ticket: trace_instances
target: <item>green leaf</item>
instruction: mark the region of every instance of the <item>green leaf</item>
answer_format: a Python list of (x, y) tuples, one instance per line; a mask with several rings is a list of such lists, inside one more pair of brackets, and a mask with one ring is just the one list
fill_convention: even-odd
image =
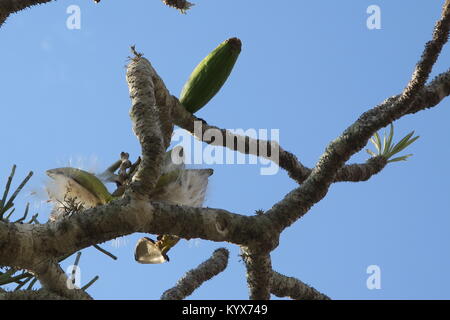
[(386, 145), (386, 132), (384, 132), (383, 137), (383, 142), (382, 153), (384, 156), (387, 152)]
[(391, 150), (392, 144), (394, 133), (394, 127), (392, 123), (390, 125), (390, 129), (389, 136), (387, 142), (387, 144), (385, 150), (388, 152), (392, 151)]
[(375, 142), (374, 144), (379, 154), (381, 155), (381, 149), (382, 151), (381, 146), (382, 148), (381, 143), (380, 137), (378, 133), (379, 132), (375, 132), (374, 136), (373, 137), (375, 138)]
[(394, 158), (387, 161), (388, 163), (402, 161), (406, 161), (407, 159), (408, 158), (414, 154), (409, 154), (404, 156)]
[(418, 139), (421, 136), (417, 136), (409, 140), (405, 143), (404, 144), (401, 148), (400, 151), (401, 151), (406, 148)]
[(391, 152), (391, 156), (400, 152), (406, 148), (408, 146), (419, 138), (419, 136), (412, 138), (414, 139), (409, 140), (412, 136), (414, 133), (414, 131), (413, 131), (406, 136), (399, 142), (394, 146)]
[(370, 138), (370, 142), (377, 148), (378, 151), (377, 145), (376, 147), (376, 142), (373, 136)]

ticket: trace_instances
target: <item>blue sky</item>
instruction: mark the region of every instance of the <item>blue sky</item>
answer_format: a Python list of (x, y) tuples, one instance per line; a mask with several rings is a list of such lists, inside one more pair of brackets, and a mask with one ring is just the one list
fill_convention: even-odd
[[(1, 52), (1, 117), (0, 136), (2, 143), (0, 178), (4, 183), (12, 165), (18, 165), (16, 184), (30, 169), (36, 173), (16, 203), (19, 212), (29, 201), (43, 223), (49, 212), (42, 189), (45, 180), (45, 170), (70, 164), (99, 172), (117, 159), (122, 150), (137, 158), (140, 146), (132, 132), (128, 112), (131, 105), (125, 78), (125, 67), (131, 44), (150, 60), (173, 94), (178, 95), (185, 81), (196, 64), (223, 40), (235, 36), (243, 40), (242, 52), (231, 76), (220, 92), (198, 115), (212, 124), (229, 129), (279, 129), (281, 145), (298, 156), (303, 164), (312, 167), (330, 141), (335, 138), (363, 112), (402, 90), (407, 82), (438, 17), (443, 1), (331, 1), (286, 1), (282, 4), (266, 1), (198, 1), (186, 16), (156, 1), (104, 1), (96, 5), (90, 0), (52, 2), (11, 16), (0, 30)], [(422, 137), (405, 151), (414, 154), (408, 161), (391, 164), (367, 182), (334, 184), (326, 197), (305, 216), (282, 234), (279, 247), (272, 253), (274, 269), (308, 283), (335, 299), (450, 299), (450, 203), (449, 134), (450, 104), (448, 98), (439, 107), (403, 118), (395, 123), (397, 140), (413, 130)], [(188, 270), (198, 265), (221, 245), (230, 249), (229, 268), (194, 292), (190, 299), (248, 299), (244, 268), (237, 246), (200, 240), (182, 241), (170, 252), (171, 262), (160, 265), (139, 265), (132, 259), (135, 242), (143, 234), (135, 234), (103, 246), (120, 258), (114, 261), (92, 249), (83, 250), (81, 261), (81, 283), (87, 283), (95, 274), (101, 277), (88, 291), (97, 299), (156, 299)], [(215, 165), (205, 206), (223, 208), (233, 212), (251, 215), (257, 209), (268, 209), (297, 185), (281, 170), (275, 175), (260, 175), (260, 165)], [(381, 8), (381, 30), (370, 30), (366, 27), (367, 7), (374, 4)], [(81, 30), (69, 30), (66, 26), (68, 5), (78, 5), (81, 10)], [(381, 290), (368, 290), (366, 268), (377, 264), (381, 270)], [(447, 45), (433, 71), (433, 76), (448, 69), (450, 49)], [(352, 157), (351, 162), (363, 162), (369, 157), (364, 151)]]

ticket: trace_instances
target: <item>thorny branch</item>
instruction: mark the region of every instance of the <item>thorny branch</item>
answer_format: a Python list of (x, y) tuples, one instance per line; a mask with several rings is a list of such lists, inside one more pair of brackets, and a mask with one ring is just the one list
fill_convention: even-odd
[(160, 299), (165, 300), (181, 300), (192, 294), (198, 287), (223, 271), (226, 267), (228, 263), (229, 251), (224, 248), (220, 248), (215, 250), (210, 258), (202, 263), (194, 269), (193, 269), (188, 272), (177, 282), (176, 286), (164, 292)]
[(142, 150), (142, 160), (130, 186), (130, 189), (145, 199), (154, 187), (160, 175), (161, 167), (165, 150), (169, 145), (172, 132), (173, 126), (170, 122), (170, 106), (159, 104), (157, 102), (153, 80), (154, 71), (149, 61), (136, 52), (132, 46), (135, 55), (131, 60), (127, 68), (127, 78), (132, 106), (130, 113), (133, 125), (133, 130), (139, 140)]
[(321, 293), (314, 288), (293, 277), (288, 277), (281, 274), (273, 270), (270, 287), (271, 289), (271, 293), (279, 297), (288, 297), (292, 299), (299, 300), (331, 300), (327, 295)]
[(272, 272), (271, 259), (269, 253), (259, 251), (256, 247), (241, 247), (242, 257), (246, 265), (247, 273), (247, 281), (250, 293), (249, 295), (251, 300), (266, 300), (270, 299), (270, 295)]
[[(324, 299), (329, 298), (296, 279), (285, 277), (273, 271), (271, 265), (270, 252), (277, 247), (280, 234), (283, 230), (308, 212), (311, 207), (325, 196), (331, 183), (341, 181), (362, 181), (381, 171), (386, 166), (386, 159), (375, 157), (362, 164), (344, 166), (351, 156), (362, 149), (374, 132), (405, 115), (433, 107), (450, 94), (450, 70), (436, 77), (429, 85), (425, 84), (443, 46), (448, 39), (450, 20), (450, 0), (446, 0), (441, 17), (435, 27), (432, 40), (428, 42), (408, 84), (400, 95), (388, 99), (362, 115), (336, 139), (330, 143), (313, 169), (307, 168), (292, 154), (282, 149), (278, 144), (268, 141), (260, 141), (234, 135), (226, 130), (211, 126), (187, 112), (175, 97), (170, 95), (163, 82), (149, 62), (134, 50), (134, 55), (127, 69), (127, 77), (132, 103), (130, 114), (133, 124), (133, 129), (142, 147), (142, 157), (128, 189), (122, 197), (105, 205), (86, 210), (83, 214), (65, 217), (57, 221), (44, 224), (22, 224), (0, 221), (0, 264), (27, 270), (38, 278), (44, 289), (64, 298), (77, 299), (91, 299), (83, 290), (67, 290), (67, 277), (57, 263), (57, 258), (114, 238), (136, 232), (175, 235), (186, 239), (199, 238), (215, 241), (226, 241), (241, 246), (247, 269), (250, 297), (256, 299), (268, 299), (271, 293), (302, 299)], [(154, 186), (159, 175), (163, 155), (169, 144), (174, 124), (186, 129), (198, 138), (210, 144), (224, 146), (224, 142), (204, 138), (205, 131), (209, 129), (217, 130), (233, 141), (241, 139), (241, 149), (235, 143), (231, 148), (237, 151), (273, 159), (260, 151), (270, 148), (279, 154), (278, 165), (287, 171), (290, 177), (301, 184), (265, 213), (255, 216), (240, 215), (221, 209), (187, 207), (152, 201), (148, 196)], [(0, 26), (10, 14), (33, 5), (50, 1), (3, 0), (0, 4)], [(183, 1), (164, 1), (167, 5), (181, 6)], [(200, 131), (195, 130), (199, 120), (202, 125)], [(185, 296), (190, 289), (177, 296)], [(0, 298), (7, 296), (0, 290)]]

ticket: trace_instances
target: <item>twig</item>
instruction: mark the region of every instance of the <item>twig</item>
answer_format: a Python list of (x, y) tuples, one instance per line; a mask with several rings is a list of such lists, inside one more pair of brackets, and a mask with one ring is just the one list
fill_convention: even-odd
[(80, 259), (82, 253), (81, 252), (77, 252), (75, 260), (71, 273), (71, 278), (72, 284), (75, 284), (76, 277), (76, 273)]
[(29, 209), (29, 205), (31, 204), (27, 203), (24, 214), (22, 217), (15, 221), (15, 223), (19, 223), (25, 220), (28, 214)]
[(33, 278), (35, 278), (31, 275), (30, 275), (23, 281), (19, 281), (19, 282), (18, 286), (14, 289), (14, 291), (18, 291), (19, 290)]
[(31, 290), (34, 285), (37, 281), (39, 279), (35, 278), (30, 282), (30, 283), (27, 288), (26, 290)]
[(13, 206), (13, 202), (17, 196), (18, 194), (22, 189), (31, 177), (33, 174), (33, 172), (31, 170), (28, 175), (26, 177), (21, 183), (10, 198), (4, 206), (0, 211), (0, 219), (4, 218), (3, 217), (3, 214)]
[(114, 255), (106, 250), (102, 248), (98, 245), (94, 244), (96, 245), (93, 245), (93, 247), (104, 254), (108, 256), (114, 260), (115, 260), (119, 259)]
[(93, 284), (99, 279), (99, 276), (97, 275), (85, 285), (81, 288), (81, 290), (85, 291)]
[(7, 196), (9, 192), (10, 186), (15, 173), (16, 167), (16, 165), (13, 165), (10, 176), (8, 178), (5, 188), (4, 192), (3, 197), (0, 203), (0, 212), (2, 212), (2, 209), (5, 207)]

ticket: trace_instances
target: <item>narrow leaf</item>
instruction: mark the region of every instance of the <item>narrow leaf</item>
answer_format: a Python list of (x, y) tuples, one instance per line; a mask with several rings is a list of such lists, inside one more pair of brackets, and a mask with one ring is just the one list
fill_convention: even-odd
[(394, 127), (392, 123), (390, 125), (390, 129), (389, 136), (387, 142), (386, 149), (384, 149), (388, 152), (390, 152), (392, 145), (393, 138), (394, 134)]
[(414, 154), (409, 154), (404, 156), (394, 158), (387, 161), (388, 163), (402, 161), (406, 161), (407, 159), (408, 158)]
[(381, 143), (380, 137), (378, 133), (379, 132), (376, 132), (373, 137), (375, 138), (375, 146), (379, 154), (381, 154), (381, 149), (382, 151), (381, 146), (382, 148)]
[(409, 140), (414, 133), (414, 131), (413, 131), (402, 139), (401, 141), (394, 146), (391, 156), (400, 152), (403, 150), (420, 137), (418, 136), (417, 136)]

